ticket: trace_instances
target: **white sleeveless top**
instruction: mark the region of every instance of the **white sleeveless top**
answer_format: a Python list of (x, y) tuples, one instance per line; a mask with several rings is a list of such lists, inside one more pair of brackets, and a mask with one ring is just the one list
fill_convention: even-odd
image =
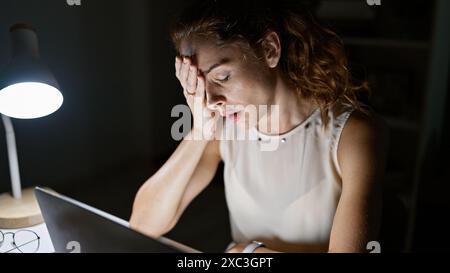
[[(326, 127), (323, 127), (319, 108), (315, 110), (306, 120), (289, 132), (279, 136), (269, 136), (259, 133), (255, 127), (249, 131), (251, 137), (246, 140), (220, 140), (220, 151), (224, 164), (224, 178), (226, 199), (229, 213), (233, 241), (237, 243), (246, 243), (255, 240), (294, 244), (323, 244), (329, 241), (333, 221), (341, 191), (341, 173), (337, 159), (337, 148), (343, 127), (353, 111), (351, 107), (340, 107), (338, 111), (329, 111), (329, 121)], [(261, 145), (274, 140), (280, 141), (276, 150), (262, 152)], [(231, 123), (227, 120), (224, 131), (229, 130)]]

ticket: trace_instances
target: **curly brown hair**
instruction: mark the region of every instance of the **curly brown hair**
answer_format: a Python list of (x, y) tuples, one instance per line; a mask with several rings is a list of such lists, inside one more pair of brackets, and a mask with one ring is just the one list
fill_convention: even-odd
[(288, 80), (295, 88), (299, 96), (313, 99), (320, 106), (324, 123), (327, 123), (328, 112), (336, 101), (340, 101), (357, 109), (364, 111), (358, 98), (362, 92), (369, 93), (369, 88), (367, 82), (356, 83), (350, 72), (347, 58), (342, 40), (333, 31), (320, 25), (317, 20), (305, 6), (298, 3), (300, 1), (246, 0), (239, 1), (231, 0), (197, 0), (185, 9), (173, 26), (171, 33), (172, 41), (179, 52), (181, 42), (188, 39), (203, 38), (214, 42), (219, 46), (239, 42), (254, 50), (255, 55), (261, 51), (261, 43), (266, 34), (271, 31), (276, 32), (280, 38), (282, 48), (280, 67)]

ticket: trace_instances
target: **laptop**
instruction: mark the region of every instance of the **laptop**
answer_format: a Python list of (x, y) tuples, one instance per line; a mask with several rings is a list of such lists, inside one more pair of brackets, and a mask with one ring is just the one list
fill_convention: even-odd
[(82, 253), (201, 253), (199, 251), (165, 237), (155, 238), (148, 237), (136, 231), (130, 229), (128, 222), (112, 215), (75, 200), (57, 193), (53, 190), (36, 187), (35, 194), (52, 241), (54, 248), (56, 252), (65, 253), (75, 252)]

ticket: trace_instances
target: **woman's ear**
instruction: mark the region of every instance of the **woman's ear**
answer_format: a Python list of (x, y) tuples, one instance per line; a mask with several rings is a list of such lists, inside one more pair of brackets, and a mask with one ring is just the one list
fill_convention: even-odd
[(279, 36), (276, 32), (272, 31), (267, 34), (266, 34), (262, 43), (262, 47), (266, 63), (271, 68), (273, 68), (277, 67), (281, 57), (281, 44)]

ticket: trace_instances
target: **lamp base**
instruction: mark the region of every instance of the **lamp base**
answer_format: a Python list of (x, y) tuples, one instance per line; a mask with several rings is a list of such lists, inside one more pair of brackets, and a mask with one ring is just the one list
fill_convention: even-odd
[(13, 198), (10, 193), (5, 193), (0, 195), (0, 228), (5, 229), (17, 229), (24, 228), (40, 224), (44, 222), (41, 212), (34, 193), (34, 188), (29, 188), (22, 191), (22, 199), (17, 199)]

